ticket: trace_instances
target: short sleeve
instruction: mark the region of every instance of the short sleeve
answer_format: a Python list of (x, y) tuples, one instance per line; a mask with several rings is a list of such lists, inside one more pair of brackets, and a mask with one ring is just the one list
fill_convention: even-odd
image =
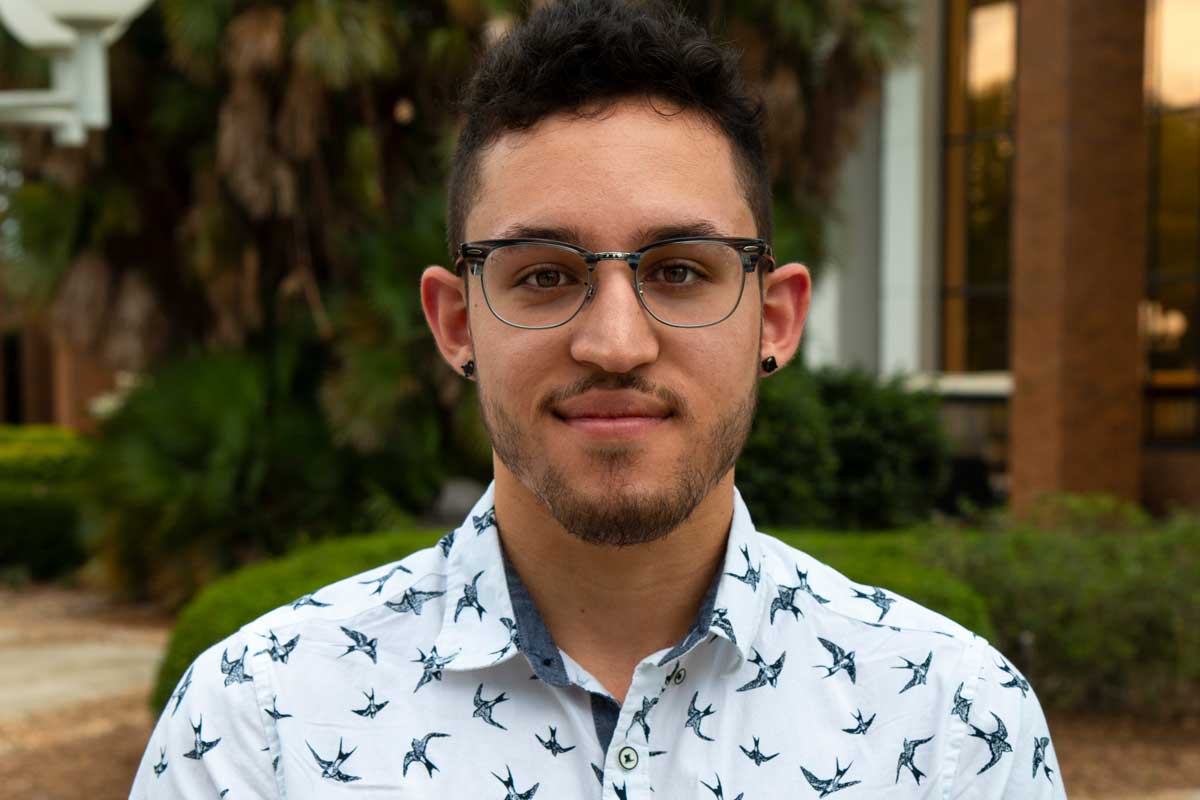
[(245, 799), (279, 798), (271, 754), (266, 734), (248, 648), (238, 633), (202, 653), (183, 676), (159, 717), (137, 771), (129, 800), (186, 800), (227, 796)]
[(981, 643), (982, 652), (977, 673), (961, 687), (954, 706), (959, 720), (965, 723), (955, 776), (949, 797), (955, 800), (1065, 800), (1066, 796), (1052, 739), (1038, 698), (1026, 678), (992, 646)]

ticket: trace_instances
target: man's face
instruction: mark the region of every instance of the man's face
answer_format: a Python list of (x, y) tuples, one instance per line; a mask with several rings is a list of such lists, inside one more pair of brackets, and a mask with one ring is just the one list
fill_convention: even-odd
[[(524, 330), (501, 323), (487, 308), (477, 276), (471, 276), (469, 318), (483, 416), (498, 462), (543, 503), (567, 531), (589, 542), (626, 545), (656, 540), (676, 529), (732, 468), (750, 430), (757, 397), (761, 308), (758, 280), (751, 274), (736, 313), (717, 325), (693, 329), (669, 328), (648, 315), (638, 301), (626, 263), (607, 259), (596, 266), (596, 295), (570, 323), (554, 329)], [(634, 251), (655, 240), (702, 227), (713, 235), (754, 237), (757, 231), (734, 167), (731, 145), (720, 132), (692, 111), (664, 118), (640, 100), (627, 100), (590, 119), (552, 115), (527, 132), (504, 134), (481, 158), (481, 191), (466, 221), (466, 239), (532, 237), (561, 239), (594, 251)]]

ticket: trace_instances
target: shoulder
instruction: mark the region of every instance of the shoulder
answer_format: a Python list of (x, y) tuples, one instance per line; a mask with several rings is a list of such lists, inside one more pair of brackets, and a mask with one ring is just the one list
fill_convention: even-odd
[(829, 565), (771, 535), (760, 532), (756, 534), (764, 555), (764, 576), (776, 586), (787, 587), (801, 584), (821, 614), (845, 617), (872, 627), (894, 631), (916, 631), (934, 633), (950, 639), (959, 640), (969, 646), (986, 646), (986, 641), (957, 622), (886, 587), (855, 582)]

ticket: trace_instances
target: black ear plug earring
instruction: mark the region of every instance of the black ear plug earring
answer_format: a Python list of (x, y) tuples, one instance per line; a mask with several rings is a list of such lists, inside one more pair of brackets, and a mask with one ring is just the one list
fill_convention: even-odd
[(762, 367), (765, 372), (770, 373), (774, 372), (779, 367), (774, 356), (768, 356), (762, 363)]
[(475, 364), (473, 360), (469, 360), (462, 364), (461, 367), (465, 376), (469, 378), (474, 375), (475, 369)]

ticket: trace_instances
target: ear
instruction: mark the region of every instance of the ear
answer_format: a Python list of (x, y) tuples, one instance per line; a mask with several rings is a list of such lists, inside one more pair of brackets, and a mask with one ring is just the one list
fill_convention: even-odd
[(423, 272), (420, 283), (422, 306), (428, 324), (443, 357), (456, 373), (462, 374), (461, 364), (474, 358), (468, 320), (464, 280), (441, 266), (430, 266)]
[(792, 359), (799, 345), (811, 298), (811, 279), (807, 268), (803, 264), (792, 262), (777, 268), (764, 276), (763, 291), (763, 326), (761, 360), (771, 354), (781, 366)]

